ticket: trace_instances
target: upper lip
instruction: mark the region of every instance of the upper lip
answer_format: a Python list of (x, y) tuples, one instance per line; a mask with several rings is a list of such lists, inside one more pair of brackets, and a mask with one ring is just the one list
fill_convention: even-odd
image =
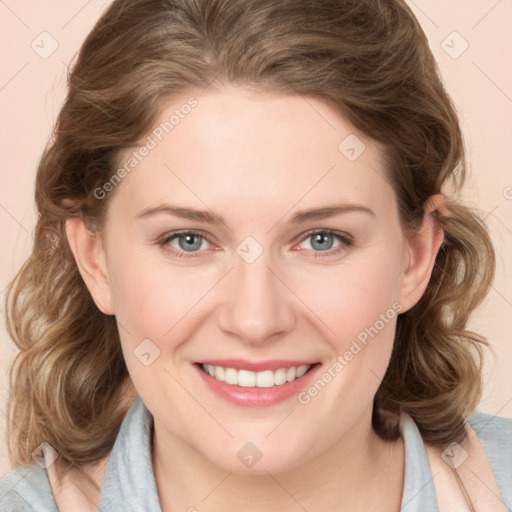
[(306, 365), (311, 365), (316, 364), (316, 361), (294, 360), (276, 360), (256, 361), (252, 361), (241, 359), (208, 359), (199, 361), (198, 364), (205, 364), (227, 368), (233, 368), (237, 370), (247, 370), (257, 372), (267, 370), (276, 370), (282, 368), (298, 367)]

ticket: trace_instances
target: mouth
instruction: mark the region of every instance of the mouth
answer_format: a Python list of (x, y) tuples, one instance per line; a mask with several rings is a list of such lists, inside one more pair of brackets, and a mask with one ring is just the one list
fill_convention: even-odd
[(312, 364), (282, 368), (275, 370), (268, 369), (259, 372), (243, 369), (239, 369), (209, 364), (201, 363), (200, 368), (211, 377), (221, 382), (242, 387), (247, 387), (268, 388), (276, 386), (280, 386), (293, 381), (302, 377), (312, 368)]
[(290, 398), (295, 395), (306, 386), (321, 363), (317, 362), (297, 361), (271, 361), (254, 363), (242, 360), (210, 360), (193, 364), (197, 369), (200, 377), (210, 390), (219, 396), (239, 406), (262, 407), (276, 404)]

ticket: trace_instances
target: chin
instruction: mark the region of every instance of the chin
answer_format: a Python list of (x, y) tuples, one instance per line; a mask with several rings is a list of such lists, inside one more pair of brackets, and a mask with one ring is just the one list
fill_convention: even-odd
[[(236, 442), (227, 447), (223, 447), (219, 446), (220, 453), (214, 453), (209, 456), (205, 454), (213, 465), (225, 471), (242, 475), (265, 475), (269, 473), (274, 474), (285, 472), (294, 468), (305, 462), (309, 457), (290, 444), (282, 443), (278, 445), (261, 442), (260, 443), (247, 441), (242, 443)], [(230, 452), (235, 456), (228, 456)], [(284, 446), (287, 450), (282, 450)]]

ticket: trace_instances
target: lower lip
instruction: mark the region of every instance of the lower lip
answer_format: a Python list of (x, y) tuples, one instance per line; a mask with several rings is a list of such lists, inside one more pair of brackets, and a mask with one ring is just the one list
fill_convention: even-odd
[(320, 365), (316, 364), (305, 374), (301, 377), (290, 382), (277, 386), (264, 388), (254, 387), (244, 387), (227, 383), (216, 379), (207, 374), (195, 363), (196, 370), (209, 388), (212, 391), (224, 399), (238, 406), (253, 407), (265, 407), (277, 404), (284, 401), (297, 394), (306, 386)]

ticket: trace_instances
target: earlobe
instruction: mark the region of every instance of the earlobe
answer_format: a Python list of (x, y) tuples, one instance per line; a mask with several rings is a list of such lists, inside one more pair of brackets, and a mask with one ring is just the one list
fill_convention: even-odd
[(114, 314), (112, 302), (112, 294), (106, 264), (105, 253), (101, 237), (97, 234), (91, 232), (81, 218), (77, 217), (73, 217), (66, 220), (66, 233), (68, 241), (70, 247), (81, 275), (97, 307), (104, 313), (110, 315)]
[(439, 194), (430, 197), (426, 202), (424, 208), (424, 215), (421, 227), (412, 235), (408, 239), (409, 263), (403, 274), (399, 300), (404, 312), (413, 307), (422, 297), (430, 280), (438, 252), (444, 240), (444, 230), (440, 219), (450, 216), (445, 197)]

